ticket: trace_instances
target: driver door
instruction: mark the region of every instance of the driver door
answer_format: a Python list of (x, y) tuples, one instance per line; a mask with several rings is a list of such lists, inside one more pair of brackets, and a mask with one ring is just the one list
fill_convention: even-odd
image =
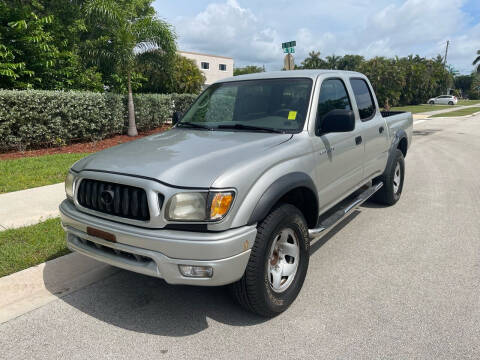
[(364, 145), (361, 141), (358, 131), (339, 133), (323, 133), (321, 129), (323, 116), (333, 109), (345, 109), (352, 110), (352, 104), (343, 79), (337, 78), (329, 78), (322, 81), (318, 102), (315, 126), (315, 137), (313, 138), (314, 152), (316, 163), (316, 182), (320, 204), (320, 212), (334, 205), (354, 190), (363, 180), (363, 169)]

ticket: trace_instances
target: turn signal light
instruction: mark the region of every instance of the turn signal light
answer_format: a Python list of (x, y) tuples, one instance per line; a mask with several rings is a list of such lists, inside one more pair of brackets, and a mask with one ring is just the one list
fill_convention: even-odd
[(212, 220), (222, 219), (221, 218), (226, 215), (232, 203), (233, 199), (233, 193), (229, 192), (224, 192), (222, 193), (216, 193), (213, 198), (211, 203), (210, 218)]

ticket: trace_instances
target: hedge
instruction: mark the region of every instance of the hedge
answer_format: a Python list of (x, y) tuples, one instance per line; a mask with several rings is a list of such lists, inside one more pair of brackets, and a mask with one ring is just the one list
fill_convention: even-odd
[[(114, 135), (126, 133), (127, 127), (127, 96), (107, 93), (42, 91), (38, 90), (24, 91), (0, 90), (0, 151), (5, 151), (13, 149), (23, 150), (27, 148), (37, 148), (62, 145), (77, 141), (86, 141), (99, 140)], [(135, 94), (134, 98), (136, 119), (138, 130), (143, 131), (158, 127), (170, 119), (174, 111), (184, 112), (197, 96), (192, 94)]]

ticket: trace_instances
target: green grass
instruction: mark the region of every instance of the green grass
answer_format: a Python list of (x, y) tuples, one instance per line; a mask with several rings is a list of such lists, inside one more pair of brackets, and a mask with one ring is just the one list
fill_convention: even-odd
[(448, 117), (463, 116), (472, 114), (480, 111), (480, 107), (473, 107), (471, 108), (461, 109), (454, 111), (446, 113), (433, 115), (429, 117)]
[(60, 224), (60, 219), (56, 218), (34, 225), (15, 229), (0, 231), (0, 277), (19, 271), (44, 262), (66, 254), (70, 252), (66, 246), (65, 234)]
[(88, 155), (89, 154), (61, 154), (47, 155), (35, 157), (27, 157), (18, 159), (6, 160), (0, 160), (0, 194), (3, 193), (26, 189), (41, 186), (63, 182), (68, 170), (74, 162)]
[(475, 105), (480, 104), (480, 100), (458, 100), (457, 106), (458, 105), (462, 106), (469, 105)]
[(441, 110), (445, 109), (449, 109), (453, 106), (449, 105), (433, 105), (424, 104), (420, 105), (415, 105), (396, 107), (392, 107), (391, 110), (394, 111), (405, 111), (413, 113), (420, 113), (424, 112)]

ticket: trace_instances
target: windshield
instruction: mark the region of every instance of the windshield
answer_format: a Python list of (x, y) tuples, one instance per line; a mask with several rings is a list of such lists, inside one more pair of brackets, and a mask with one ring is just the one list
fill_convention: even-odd
[(203, 92), (178, 124), (179, 127), (185, 127), (206, 128), (212, 130), (236, 129), (246, 131), (298, 132), (302, 130), (306, 117), (312, 84), (312, 80), (305, 78), (286, 78), (284, 79), (273, 79), (251, 80), (221, 83), (212, 85)]

